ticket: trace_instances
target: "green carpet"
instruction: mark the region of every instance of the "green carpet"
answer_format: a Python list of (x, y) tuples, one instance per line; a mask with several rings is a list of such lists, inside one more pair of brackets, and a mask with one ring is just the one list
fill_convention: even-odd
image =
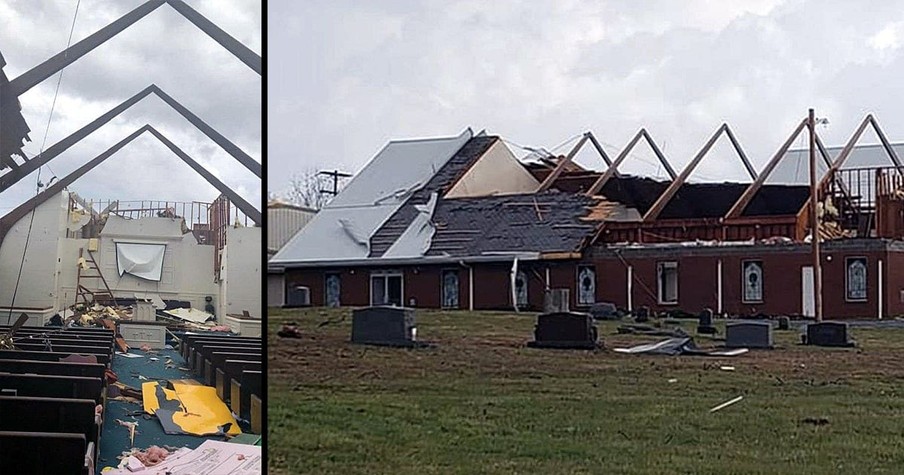
[[(100, 451), (96, 465), (97, 474), (106, 466), (116, 466), (120, 463), (118, 457), (122, 452), (130, 450), (129, 429), (116, 423), (116, 418), (127, 422), (138, 421), (134, 442), (134, 447), (145, 449), (153, 445), (163, 446), (196, 448), (207, 439), (224, 440), (220, 437), (204, 437), (188, 435), (171, 435), (165, 433), (159, 421), (153, 416), (139, 415), (131, 416), (127, 414), (143, 410), (142, 405), (127, 402), (111, 400), (107, 402), (100, 443)], [(186, 365), (178, 351), (170, 349), (157, 350), (157, 354), (148, 354), (140, 350), (131, 349), (130, 353), (142, 355), (142, 358), (129, 358), (119, 355), (114, 355), (112, 368), (122, 383), (139, 390), (146, 380), (139, 379), (138, 375), (144, 376), (148, 381), (158, 380), (162, 381), (180, 379), (201, 379), (190, 372), (177, 369)], [(176, 368), (166, 369), (165, 362), (167, 356), (171, 357)], [(158, 361), (150, 361), (150, 357), (157, 357)]]

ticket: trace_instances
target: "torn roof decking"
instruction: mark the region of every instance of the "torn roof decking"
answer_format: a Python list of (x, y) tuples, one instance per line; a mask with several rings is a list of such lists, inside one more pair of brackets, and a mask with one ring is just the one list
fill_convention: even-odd
[(15, 163), (12, 157), (16, 155), (26, 159), (22, 148), (26, 141), (30, 141), (28, 135), (30, 130), (21, 112), (21, 106), (17, 97), (9, 93), (9, 80), (2, 68), (7, 64), (0, 52), (0, 170), (10, 167), (10, 162)]
[(479, 159), (500, 138), (492, 136), (479, 136), (472, 138), (447, 161), (433, 176), (425, 186), (415, 191), (409, 199), (373, 234), (370, 240), (371, 244), (369, 258), (381, 257), (401, 236), (414, 220), (418, 213), (415, 205), (425, 205), (430, 200), (431, 194), (435, 192), (442, 195)]
[(625, 210), (619, 204), (608, 202), (599, 197), (589, 197), (584, 195), (550, 191), (538, 193), (440, 200), (432, 217), (436, 230), (427, 255), (464, 257), (485, 255), (489, 253), (522, 252), (555, 253), (560, 252), (580, 252), (605, 219)]

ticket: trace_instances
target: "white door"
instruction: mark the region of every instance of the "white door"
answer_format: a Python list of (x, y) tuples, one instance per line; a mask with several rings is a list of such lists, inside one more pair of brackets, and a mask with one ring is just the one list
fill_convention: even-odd
[(802, 283), (802, 308), (801, 312), (803, 316), (811, 317), (815, 317), (814, 287), (813, 266), (804, 266), (801, 271)]

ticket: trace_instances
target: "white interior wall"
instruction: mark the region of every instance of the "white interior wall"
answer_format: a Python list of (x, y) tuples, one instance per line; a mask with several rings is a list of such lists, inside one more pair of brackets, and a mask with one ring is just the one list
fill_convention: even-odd
[[(223, 263), (222, 282), (214, 282), (214, 246), (200, 245), (191, 234), (181, 234), (181, 223), (164, 218), (147, 218), (128, 220), (112, 217), (99, 238), (99, 249), (94, 254), (103, 275), (116, 297), (128, 298), (156, 292), (161, 298), (191, 301), (192, 307), (204, 309), (206, 296), (213, 296), (220, 322), (229, 313), (241, 314), (245, 309), (259, 318), (262, 298), (261, 273), (262, 239), (261, 228), (230, 228), (227, 232), (229, 256)], [(57, 311), (75, 303), (79, 249), (88, 249), (89, 239), (67, 238), (68, 196), (62, 193), (37, 207), (15, 303), (17, 309), (53, 310)], [(157, 283), (125, 274), (120, 277), (116, 265), (115, 244), (117, 242), (165, 243), (167, 247), (164, 257), (162, 280)], [(10, 306), (22, 257), (31, 216), (27, 215), (12, 227), (0, 246), (0, 308)], [(104, 288), (99, 279), (83, 280), (83, 285), (94, 290)]]
[[(65, 229), (67, 216), (68, 196), (63, 193), (51, 198), (36, 208), (29, 237), (30, 213), (12, 227), (0, 245), (0, 308), (12, 306), (19, 309), (45, 309), (55, 307), (58, 299), (57, 286), (59, 268), (58, 253), (61, 239), (65, 236)], [(16, 294), (14, 304), (12, 300), (14, 290)], [(19, 279), (20, 264), (23, 268)], [(26, 261), (22, 264), (23, 253)], [(28, 235), (28, 242), (26, 251), (26, 239)], [(17, 279), (19, 284), (16, 292)]]
[[(116, 297), (125, 298), (143, 297), (149, 294), (157, 294), (163, 299), (188, 300), (194, 308), (204, 309), (205, 296), (217, 296), (217, 287), (214, 281), (214, 246), (199, 245), (192, 234), (181, 234), (181, 223), (167, 218), (145, 218), (130, 220), (111, 217), (101, 234), (98, 250), (94, 254), (105, 280)], [(115, 242), (166, 244), (163, 262), (163, 271), (159, 282), (143, 279), (127, 274), (119, 275), (116, 261)], [(60, 292), (65, 307), (75, 302), (77, 282), (77, 262), (80, 249), (85, 249), (84, 254), (87, 258), (88, 239), (64, 239), (60, 251), (62, 266)], [(88, 288), (100, 290), (103, 286), (99, 279), (91, 279), (83, 282)]]
[(261, 272), (262, 236), (260, 227), (245, 227), (235, 228), (229, 227), (227, 231), (222, 263), (219, 286), (218, 320), (223, 322), (226, 314), (236, 314), (241, 315), (245, 309), (254, 317), (261, 318), (262, 297)]
[(516, 158), (501, 140), (497, 140), (484, 154), (461, 178), (444, 197), (453, 198), (511, 194), (518, 193), (531, 193), (536, 191), (540, 183), (518, 162)]

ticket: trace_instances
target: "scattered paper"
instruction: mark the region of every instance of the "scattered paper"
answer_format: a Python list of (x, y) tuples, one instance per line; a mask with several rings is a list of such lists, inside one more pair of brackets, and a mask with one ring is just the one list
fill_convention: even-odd
[(143, 355), (132, 353), (127, 353), (115, 352), (116, 355), (128, 358), (140, 358), (144, 357)]
[(146, 468), (144, 464), (134, 456), (130, 456), (127, 460), (126, 468), (130, 471), (135, 472), (144, 471)]
[[(207, 440), (194, 450), (182, 449), (167, 457), (165, 461), (155, 466), (146, 468), (142, 473), (148, 475), (257, 475), (263, 473), (262, 447), (258, 446), (230, 443), (211, 440)], [(118, 468), (103, 472), (107, 475), (133, 475), (125, 468)]]

